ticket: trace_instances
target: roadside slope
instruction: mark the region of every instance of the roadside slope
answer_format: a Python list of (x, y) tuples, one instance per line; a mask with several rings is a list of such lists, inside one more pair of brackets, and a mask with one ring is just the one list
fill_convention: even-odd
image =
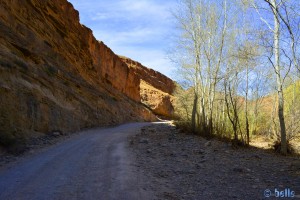
[(146, 188), (150, 188), (155, 199), (162, 199), (179, 200), (183, 199), (216, 200), (224, 200), (241, 199), (245, 200), (262, 199), (267, 199), (264, 195), (264, 191), (269, 189), (272, 196), (269, 198), (274, 200), (275, 188), (279, 191), (284, 191), (287, 187), (291, 191), (295, 191), (295, 198), (300, 198), (300, 164), (299, 157), (286, 156), (281, 156), (273, 152), (255, 148), (234, 148), (229, 144), (215, 140), (207, 140), (201, 137), (194, 135), (188, 135), (181, 133), (172, 125), (165, 123), (161, 123), (144, 127), (139, 134), (130, 138), (131, 146), (131, 152), (135, 155), (138, 168), (146, 175)]

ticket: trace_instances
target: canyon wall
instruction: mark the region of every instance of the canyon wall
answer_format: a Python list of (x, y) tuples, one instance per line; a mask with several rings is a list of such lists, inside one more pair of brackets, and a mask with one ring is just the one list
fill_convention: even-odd
[(135, 100), (139, 102), (139, 90), (135, 86), (139, 80), (135, 77), (130, 75), (129, 68), (102, 42), (97, 41), (94, 37), (90, 29), (79, 23), (79, 14), (70, 3), (64, 0), (43, 1), (41, 0), (16, 1), (7, 1), (1, 1), (1, 16), (3, 39), (9, 48), (22, 54), (21, 56), (26, 58), (26, 62), (30, 61), (37, 65), (44, 67), (46, 65), (55, 65), (54, 67), (74, 73), (79, 73), (89, 84), (97, 86), (102, 83), (110, 85)]
[(139, 77), (140, 81), (140, 95), (141, 101), (144, 105), (152, 110), (155, 114), (165, 118), (172, 118), (174, 113), (174, 96), (172, 95), (175, 89), (176, 85), (174, 81), (159, 72), (153, 70), (144, 66), (140, 63), (124, 56), (120, 56), (123, 62)]
[(151, 85), (157, 89), (169, 94), (173, 94), (174, 91), (176, 86), (173, 80), (164, 75), (159, 72), (152, 69), (148, 68), (140, 63), (124, 56), (120, 56), (120, 57), (125, 64), (132, 70), (136, 73), (138, 77)]
[(24, 138), (34, 135), (48, 134), (57, 131), (64, 133), (73, 132), (85, 128), (115, 124), (131, 121), (156, 121), (155, 115), (141, 103), (140, 90), (140, 78), (133, 69), (129, 67), (102, 42), (96, 41), (90, 29), (79, 23), (79, 14), (67, 0), (29, 0), (25, 1), (13, 0), (1, 0), (0, 5), (0, 145), (9, 145), (20, 138)]

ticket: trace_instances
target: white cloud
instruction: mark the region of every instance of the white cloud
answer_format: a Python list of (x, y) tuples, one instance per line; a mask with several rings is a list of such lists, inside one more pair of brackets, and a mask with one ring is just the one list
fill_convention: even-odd
[(136, 16), (151, 16), (153, 20), (153, 18), (164, 20), (170, 17), (170, 13), (168, 11), (169, 5), (165, 3), (168, 1), (162, 1), (158, 2), (146, 0), (138, 0), (140, 1), (132, 0), (124, 0), (126, 1), (122, 1), (121, 6), (122, 10), (124, 10), (128, 13), (131, 13)]
[(87, 0), (83, 1), (79, 0), (69, 0), (80, 13), (81, 22), (93, 30), (94, 35), (97, 39), (102, 41), (111, 48), (114, 52), (131, 58), (143, 64), (169, 76), (171, 75), (171, 69), (172, 64), (166, 57), (165, 49), (168, 44), (168, 40), (167, 39), (172, 31), (173, 26), (170, 22), (172, 17), (171, 16), (170, 9), (174, 4), (174, 0), (166, 0), (162, 1), (158, 0), (103, 0), (99, 1), (93, 0)]
[[(143, 27), (136, 27), (130, 30), (117, 32), (111, 32), (109, 33), (105, 31), (101, 30), (93, 31), (94, 35), (98, 40), (102, 40), (103, 41), (109, 45), (119, 45), (125, 46), (126, 44), (129, 48), (131, 46), (135, 46), (146, 45), (143, 47), (148, 48), (149, 44), (151, 47), (151, 44), (155, 45), (157, 43), (162, 43), (161, 39), (164, 39), (162, 33), (164, 33), (164, 30), (160, 29), (159, 27), (155, 28)], [(159, 48), (161, 47), (156, 47)]]

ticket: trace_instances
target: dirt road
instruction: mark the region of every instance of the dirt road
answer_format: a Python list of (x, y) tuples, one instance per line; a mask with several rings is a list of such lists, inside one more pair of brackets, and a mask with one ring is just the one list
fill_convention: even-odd
[(120, 199), (126, 200), (143, 199), (148, 199), (150, 195), (139, 187), (143, 181), (143, 175), (139, 173), (134, 164), (134, 160), (128, 152), (128, 142), (127, 137), (135, 134), (148, 123), (131, 123), (112, 128), (104, 128), (89, 130), (75, 136), (63, 142), (48, 148), (44, 151), (32, 156), (28, 156), (20, 161), (0, 170), (0, 199), (22, 199), (26, 200), (45, 199)]
[(174, 200), (188, 199), (193, 200), (238, 199), (278, 199), (275, 191), (293, 191), (294, 198), (300, 198), (300, 178), (299, 174), (300, 166), (299, 157), (283, 157), (265, 150), (253, 148), (234, 149), (228, 144), (215, 140), (210, 141), (193, 135), (185, 135), (168, 123), (131, 123), (112, 128), (94, 129), (82, 132), (64, 141), (52, 146), (44, 148), (41, 152), (26, 156), (13, 163), (0, 168), (0, 199), (7, 200), (43, 200), (88, 199), (107, 200), (154, 200), (167, 199)]

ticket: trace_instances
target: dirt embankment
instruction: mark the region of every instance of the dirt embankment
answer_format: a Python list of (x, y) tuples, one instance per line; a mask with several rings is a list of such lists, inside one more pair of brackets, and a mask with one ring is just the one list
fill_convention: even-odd
[(264, 193), (268, 188), (273, 196), (275, 193), (275, 189), (282, 191), (287, 188), (295, 192), (296, 197), (300, 197), (300, 165), (299, 158), (293, 157), (283, 157), (268, 151), (255, 148), (249, 148), (233, 149), (229, 144), (214, 140), (209, 141), (200, 137), (189, 135), (184, 135), (177, 130), (174, 126), (163, 124), (157, 124), (146, 127), (136, 136), (130, 138), (131, 149), (136, 158), (138, 168), (147, 176), (147, 180), (145, 190), (151, 190), (154, 196), (153, 199), (202, 199), (206, 200), (219, 199), (265, 199)]

